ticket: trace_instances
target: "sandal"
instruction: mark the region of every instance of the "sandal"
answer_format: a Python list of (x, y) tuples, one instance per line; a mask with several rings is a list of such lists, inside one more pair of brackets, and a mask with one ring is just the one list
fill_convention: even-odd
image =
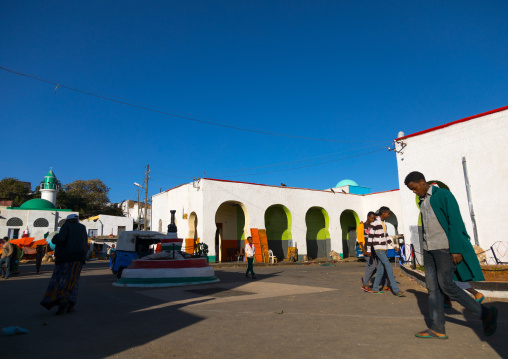
[(396, 293), (396, 296), (399, 297), (405, 297), (405, 291), (398, 291), (400, 292)]
[(483, 331), (485, 336), (490, 336), (494, 334), (497, 328), (497, 318), (498, 312), (496, 307), (490, 307), (488, 316), (486, 318), (482, 319), (483, 325)]
[(477, 298), (475, 295), (475, 301), (479, 303), (481, 303), (485, 298), (485, 296), (483, 294), (479, 293), (477, 293), (481, 295), (481, 297)]
[(448, 336), (445, 334), (436, 333), (429, 329), (426, 330), (415, 334), (415, 337), (427, 339), (439, 339), (444, 340), (448, 339)]

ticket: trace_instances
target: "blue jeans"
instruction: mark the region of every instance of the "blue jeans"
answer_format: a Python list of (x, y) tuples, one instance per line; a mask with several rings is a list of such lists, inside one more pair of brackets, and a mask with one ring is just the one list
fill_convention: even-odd
[[(11, 258), (9, 257), (5, 257), (0, 259), (0, 274), (6, 278), (8, 278), (10, 273), (10, 268)], [(3, 267), (4, 263), (6, 267), (6, 268), (5, 272), (2, 267)]]
[[(365, 256), (366, 262), (366, 267), (364, 276), (363, 285), (368, 286), (369, 286), (370, 282), (371, 279), (375, 272), (376, 272), (378, 264), (378, 260), (373, 252), (370, 257)], [(386, 275), (384, 275), (384, 277), (381, 283), (380, 284), (384, 287), (387, 283), (386, 279)]]
[(377, 269), (376, 278), (374, 282), (373, 289), (375, 291), (380, 290), (379, 287), (382, 279), (386, 272), (386, 275), (390, 283), (392, 291), (397, 294), (400, 291), (394, 277), (393, 270), (391, 265), (388, 259), (386, 250), (376, 250), (376, 254), (378, 261), (378, 265)]
[(488, 313), (488, 309), (484, 306), (477, 302), (467, 293), (456, 285), (454, 281), (454, 273), (456, 269), (453, 263), (448, 249), (423, 251), (426, 284), (429, 294), (428, 306), (431, 325), (429, 329), (436, 331), (438, 333), (445, 334), (445, 328), (444, 299), (443, 293), (447, 295), (453, 300), (458, 302), (474, 315), (481, 319)]

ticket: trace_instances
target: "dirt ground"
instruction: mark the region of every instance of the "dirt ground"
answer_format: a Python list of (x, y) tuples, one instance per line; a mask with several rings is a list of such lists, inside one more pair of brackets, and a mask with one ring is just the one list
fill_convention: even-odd
[(485, 279), (485, 281), (489, 282), (498, 281), (508, 282), (508, 266), (490, 265), (484, 265), (482, 266), (481, 266)]

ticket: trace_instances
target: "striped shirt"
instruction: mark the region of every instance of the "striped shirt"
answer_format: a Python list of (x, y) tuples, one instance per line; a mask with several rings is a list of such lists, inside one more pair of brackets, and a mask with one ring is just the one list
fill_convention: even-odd
[(377, 217), (375, 221), (371, 223), (370, 230), (368, 234), (368, 246), (370, 247), (372, 246), (374, 250), (388, 250), (388, 244), (393, 242), (388, 235), (386, 231), (386, 226), (384, 222), (385, 221), (381, 221), (380, 217)]

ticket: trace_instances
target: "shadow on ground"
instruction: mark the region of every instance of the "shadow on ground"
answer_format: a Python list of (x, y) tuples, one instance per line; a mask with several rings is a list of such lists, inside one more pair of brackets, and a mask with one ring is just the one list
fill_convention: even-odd
[[(225, 296), (227, 292), (250, 280), (235, 273), (215, 271), (221, 281), (212, 287), (219, 288), (214, 291), (207, 285), (208, 291), (200, 292), (201, 285), (173, 288), (178, 291), (178, 299), (188, 299), (187, 304), (173, 304), (142, 294), (153, 289), (143, 288), (119, 288), (111, 286), (115, 279), (108, 269), (109, 264), (100, 262), (85, 265), (80, 281), (80, 290), (75, 312), (55, 317), (56, 308), (48, 312), (39, 303), (49, 282), (53, 266), (44, 264), (40, 274), (35, 274), (35, 266), (25, 265), (20, 267), (20, 274), (8, 280), (0, 281), (0, 289), (3, 301), (0, 328), (11, 326), (19, 326), (29, 330), (30, 334), (14, 336), (0, 336), (3, 358), (100, 358), (117, 355), (135, 347), (143, 345), (204, 320), (206, 318), (180, 310), (187, 305), (212, 301), (214, 297)], [(175, 346), (184, 345), (199, 345), (195, 338), (189, 338), (189, 343), (175, 343)], [(259, 281), (275, 275), (257, 275)], [(223, 282), (229, 283), (227, 290), (220, 287)], [(165, 303), (160, 309), (156, 307)]]
[[(483, 336), (482, 324), (480, 320), (456, 302), (452, 302), (452, 308), (445, 309), (446, 323), (451, 323), (470, 328), (478, 337), (482, 341), (489, 344), (502, 358), (508, 358), (508, 349), (506, 346), (506, 332), (508, 331), (506, 319), (508, 311), (508, 303), (504, 302), (491, 301), (482, 304), (488, 307), (495, 306), (498, 310), (498, 326), (495, 334), (490, 337)], [(426, 326), (430, 327), (430, 321), (428, 309), (428, 294), (411, 289), (406, 292), (413, 294), (417, 299), (418, 306), (422, 314), (425, 318)], [(449, 325), (447, 325), (447, 333), (449, 337), (453, 336), (453, 331), (450, 330)], [(457, 315), (463, 315), (465, 320), (456, 318)]]

